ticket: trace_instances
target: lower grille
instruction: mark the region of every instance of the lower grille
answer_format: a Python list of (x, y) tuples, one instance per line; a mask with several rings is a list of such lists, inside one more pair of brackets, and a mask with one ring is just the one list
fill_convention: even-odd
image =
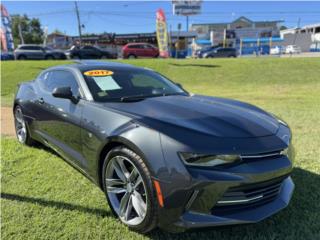
[(232, 187), (225, 192), (223, 196), (217, 203), (212, 210), (213, 214), (222, 213), (227, 213), (233, 211), (244, 209), (250, 207), (250, 208), (259, 206), (270, 202), (276, 198), (280, 192), (282, 183), (288, 176), (283, 176), (278, 178), (263, 182), (256, 183), (252, 184), (248, 184), (236, 187)]

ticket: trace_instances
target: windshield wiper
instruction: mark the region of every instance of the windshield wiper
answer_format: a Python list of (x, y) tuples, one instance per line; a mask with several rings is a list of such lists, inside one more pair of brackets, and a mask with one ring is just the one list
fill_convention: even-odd
[(178, 93), (179, 92), (175, 93), (163, 93), (147, 95), (141, 95), (125, 96), (120, 98), (120, 101), (123, 102), (128, 102), (139, 101), (143, 100), (147, 98), (158, 97), (164, 96), (179, 95), (183, 95), (183, 93)]
[(144, 100), (146, 98), (155, 97), (164, 96), (164, 94), (154, 94), (150, 95), (141, 95), (125, 96), (120, 98), (120, 101), (123, 102), (139, 101)]

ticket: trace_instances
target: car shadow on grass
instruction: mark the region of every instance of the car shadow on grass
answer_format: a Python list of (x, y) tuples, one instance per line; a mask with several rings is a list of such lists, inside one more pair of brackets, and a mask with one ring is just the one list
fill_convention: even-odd
[(197, 240), (208, 239), (283, 239), (319, 239), (320, 234), (319, 230), (320, 210), (320, 193), (319, 189), (320, 183), (320, 175), (298, 168), (294, 168), (292, 175), (293, 180), (295, 184), (295, 190), (289, 206), (277, 214), (258, 223), (252, 224), (228, 226), (191, 230), (181, 233), (169, 233), (156, 229), (147, 235), (152, 239), (193, 239)]
[(80, 212), (92, 214), (97, 215), (102, 217), (106, 217), (113, 216), (110, 212), (103, 209), (95, 208), (91, 208), (73, 204), (62, 202), (33, 197), (25, 196), (21, 196), (21, 195), (2, 192), (1, 194), (1, 198), (3, 199), (21, 202), (34, 204), (46, 207), (50, 207), (60, 209), (74, 211), (80, 211)]
[(173, 63), (169, 63), (169, 65), (179, 67), (199, 67), (210, 68), (214, 68), (221, 67), (220, 65), (206, 64), (181, 64)]

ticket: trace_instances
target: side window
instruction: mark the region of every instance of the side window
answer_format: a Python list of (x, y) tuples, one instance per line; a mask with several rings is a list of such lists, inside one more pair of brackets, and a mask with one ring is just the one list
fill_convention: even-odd
[(71, 72), (67, 71), (59, 70), (55, 70), (57, 71), (51, 71), (49, 77), (45, 83), (47, 92), (48, 91), (51, 92), (56, 88), (61, 87), (71, 87), (71, 89), (74, 95), (79, 95), (79, 86), (74, 76)]
[(38, 76), (38, 80), (40, 84), (41, 88), (46, 89), (47, 89), (46, 84), (47, 86), (47, 81), (49, 78), (50, 72), (45, 72), (43, 73)]

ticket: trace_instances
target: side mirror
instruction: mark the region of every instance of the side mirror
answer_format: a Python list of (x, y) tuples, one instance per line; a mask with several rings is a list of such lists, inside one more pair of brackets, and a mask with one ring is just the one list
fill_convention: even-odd
[(57, 98), (62, 98), (71, 100), (73, 103), (77, 103), (78, 101), (79, 100), (75, 97), (74, 97), (70, 87), (62, 87), (58, 88), (55, 88), (52, 93), (53, 96)]

